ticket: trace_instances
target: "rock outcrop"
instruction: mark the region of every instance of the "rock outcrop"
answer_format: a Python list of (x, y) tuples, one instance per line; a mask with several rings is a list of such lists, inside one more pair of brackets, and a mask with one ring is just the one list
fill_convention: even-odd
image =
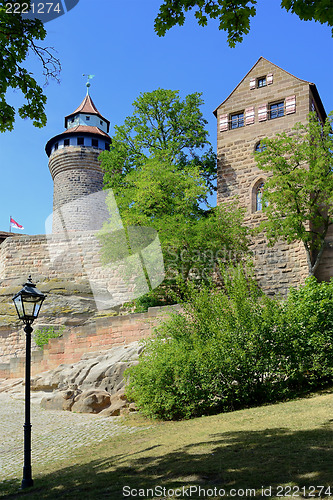
[[(124, 371), (130, 366), (137, 363), (143, 347), (139, 342), (134, 342), (128, 345), (117, 346), (105, 351), (87, 354), (83, 355), (80, 361), (72, 364), (61, 364), (56, 369), (42, 373), (31, 379), (32, 399), (35, 393), (42, 394), (40, 403), (42, 408), (71, 411), (79, 413), (93, 413), (105, 416), (116, 416), (126, 412), (135, 411), (135, 404), (127, 400), (125, 393), (125, 384)], [(17, 396), (23, 385), (23, 380), (18, 380), (4, 385), (0, 390), (6, 390)]]

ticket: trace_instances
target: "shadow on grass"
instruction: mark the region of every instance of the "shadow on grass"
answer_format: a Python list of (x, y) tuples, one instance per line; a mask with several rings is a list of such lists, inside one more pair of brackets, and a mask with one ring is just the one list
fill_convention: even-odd
[[(16, 494), (6, 495), (15, 486), (15, 481), (8, 481), (10, 490), (3, 485), (0, 489), (4, 499), (24, 498), (39, 499), (103, 499), (118, 500), (123, 498), (123, 487), (148, 489), (160, 486), (170, 489), (180, 488), (184, 485), (200, 486), (202, 488), (224, 488), (227, 492), (231, 488), (255, 489), (259, 491), (263, 487), (272, 487), (272, 497), (279, 485), (291, 483), (301, 487), (332, 485), (331, 492), (333, 496), (332, 469), (333, 471), (332, 426), (329, 420), (320, 429), (292, 432), (285, 428), (277, 428), (260, 431), (246, 431), (211, 434), (206, 442), (197, 443), (177, 449), (172, 453), (163, 455), (163, 445), (140, 449), (132, 454), (112, 456), (112, 448), (108, 459), (93, 461), (83, 465), (65, 468), (36, 479), (33, 489)], [(154, 498), (151, 496), (141, 495), (141, 498)], [(133, 493), (126, 498), (136, 498)], [(161, 499), (172, 498), (168, 496), (160, 496)], [(263, 498), (259, 492), (255, 498)], [(154, 447), (154, 456), (150, 453)], [(319, 497), (318, 493), (311, 496)], [(190, 498), (200, 498), (194, 495)]]

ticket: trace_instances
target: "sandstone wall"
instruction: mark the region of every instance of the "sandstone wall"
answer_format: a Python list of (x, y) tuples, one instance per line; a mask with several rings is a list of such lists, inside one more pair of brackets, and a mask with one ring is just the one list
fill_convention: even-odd
[(74, 233), (66, 236), (58, 235), (49, 235), (23, 236), (15, 238), (7, 238), (0, 246), (0, 288), (9, 286), (16, 280), (25, 280), (30, 273), (33, 279), (39, 283), (52, 281), (53, 283), (60, 282), (55, 288), (66, 288), (66, 283), (71, 283), (70, 290), (74, 294), (78, 294), (77, 285), (88, 287), (85, 293), (93, 294), (101, 308), (110, 308), (131, 300), (147, 292), (148, 288), (138, 255), (129, 256), (129, 249), (124, 248), (121, 261), (111, 255), (109, 261), (104, 265), (102, 257), (102, 247), (94, 232), (88, 231)]
[[(98, 318), (92, 322), (81, 326), (68, 328), (61, 338), (50, 339), (49, 343), (44, 348), (33, 351), (31, 369), (33, 375), (55, 368), (63, 363), (73, 363), (80, 360), (82, 355), (86, 353), (106, 350), (117, 345), (126, 345), (134, 341), (145, 338), (150, 335), (155, 327), (172, 312), (178, 312), (180, 306), (150, 307), (147, 313), (132, 314), (105, 318)], [(0, 362), (0, 378), (19, 378), (24, 376), (25, 356), (21, 351), (18, 355), (5, 362)], [(20, 341), (22, 346), (23, 337), (20, 333)], [(11, 342), (9, 336), (7, 341)]]

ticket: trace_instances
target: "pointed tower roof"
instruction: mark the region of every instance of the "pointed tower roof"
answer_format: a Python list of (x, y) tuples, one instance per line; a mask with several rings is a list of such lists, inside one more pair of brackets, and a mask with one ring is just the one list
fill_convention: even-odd
[(79, 106), (72, 114), (78, 113), (79, 112), (83, 112), (87, 113), (96, 114), (100, 115), (100, 114), (92, 100), (89, 94), (87, 94), (82, 102)]
[(96, 115), (97, 116), (106, 122), (107, 126), (107, 132), (109, 132), (110, 123), (111, 122), (104, 117), (103, 117), (96, 107), (92, 99), (88, 93), (87, 94), (81, 103), (75, 110), (75, 111), (65, 117), (65, 127), (67, 130), (68, 124), (68, 119), (69, 119), (75, 115), (81, 113), (92, 115)]

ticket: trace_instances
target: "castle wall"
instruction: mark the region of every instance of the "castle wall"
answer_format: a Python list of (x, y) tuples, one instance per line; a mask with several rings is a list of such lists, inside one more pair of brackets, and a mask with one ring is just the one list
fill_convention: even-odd
[[(26, 280), (30, 273), (38, 284), (43, 283), (44, 289), (40, 287), (41, 291), (47, 291), (47, 287), (52, 286), (56, 289), (67, 289), (69, 285), (72, 292), (72, 306), (79, 311), (84, 305), (76, 297), (81, 294), (81, 288), (89, 290), (84, 292), (83, 296), (89, 295), (89, 300), (96, 303), (95, 309), (111, 309), (142, 295), (149, 291), (139, 254), (129, 255), (130, 251), (125, 245), (122, 249), (120, 260), (110, 252), (109, 261), (104, 264), (102, 257), (103, 248), (98, 238), (94, 232), (76, 232), (66, 238), (61, 235), (49, 235), (25, 236), (6, 239), (0, 246), (0, 287), (4, 287), (14, 279)], [(56, 317), (56, 306), (53, 313)]]
[[(38, 349), (32, 352), (32, 362), (31, 366), (32, 376), (45, 371), (53, 369), (63, 363), (74, 363), (80, 360), (82, 355), (87, 353), (106, 350), (117, 345), (124, 345), (148, 337), (152, 333), (154, 328), (172, 312), (178, 312), (180, 306), (150, 307), (146, 313), (141, 313), (97, 319), (93, 322), (79, 327), (68, 328), (61, 338), (50, 339), (48, 343), (43, 350)], [(24, 376), (25, 358), (21, 349), (23, 335), (21, 335), (21, 343), (16, 344), (16, 357), (0, 360), (0, 378), (19, 378)]]

